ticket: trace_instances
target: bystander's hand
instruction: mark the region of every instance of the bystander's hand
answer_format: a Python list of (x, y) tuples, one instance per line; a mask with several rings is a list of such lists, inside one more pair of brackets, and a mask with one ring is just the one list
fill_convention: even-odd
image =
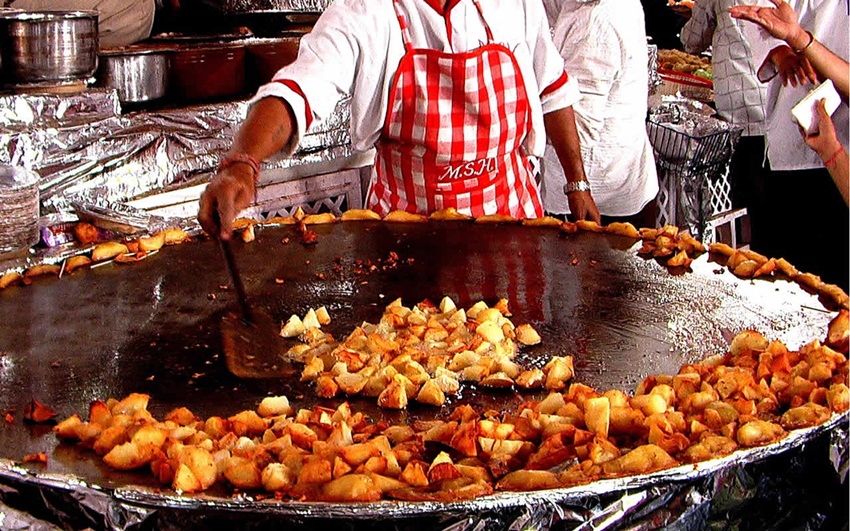
[[(775, 37), (787, 42), (798, 37), (805, 37), (805, 31), (799, 26), (797, 12), (784, 0), (771, 0), (775, 7), (771, 7), (744, 5), (737, 5), (729, 8), (730, 15), (734, 18), (745, 19), (757, 23)], [(796, 49), (801, 49), (806, 43), (802, 42), (800, 46), (795, 46)]]
[(816, 107), (818, 118), (818, 131), (811, 134), (806, 134), (806, 132), (801, 126), (800, 130), (807, 145), (815, 151), (825, 161), (829, 160), (835, 153), (839, 152), (842, 148), (837, 136), (834, 124), (825, 107), (825, 100), (822, 99), (817, 102)]
[(811, 64), (808, 59), (795, 53), (787, 46), (782, 45), (771, 51), (770, 60), (776, 67), (781, 78), (785, 86), (790, 85), (795, 87), (799, 85), (814, 84), (818, 84), (818, 77)]

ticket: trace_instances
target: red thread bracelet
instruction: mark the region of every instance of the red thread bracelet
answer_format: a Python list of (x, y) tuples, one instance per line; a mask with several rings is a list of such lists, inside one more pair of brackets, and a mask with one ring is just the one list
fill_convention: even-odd
[(219, 164), (218, 169), (220, 171), (236, 163), (243, 163), (248, 165), (252, 170), (255, 184), (259, 183), (260, 167), (259, 161), (253, 157), (246, 154), (238, 153), (229, 155), (222, 159)]
[(839, 147), (833, 155), (829, 159), (824, 162), (824, 167), (829, 168), (834, 165), (838, 157), (845, 151), (843, 146), (839, 146)]

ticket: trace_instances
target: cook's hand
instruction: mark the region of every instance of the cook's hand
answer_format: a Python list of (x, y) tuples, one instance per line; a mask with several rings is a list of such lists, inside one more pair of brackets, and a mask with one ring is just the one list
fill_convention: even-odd
[(817, 75), (808, 59), (795, 53), (787, 46), (780, 46), (772, 51), (770, 59), (776, 67), (785, 86), (791, 85), (795, 87), (798, 85), (814, 84), (818, 83), (818, 79)]
[(255, 193), (254, 173), (250, 167), (244, 164), (232, 164), (220, 171), (207, 186), (200, 199), (198, 219), (203, 229), (211, 236), (225, 240), (230, 240), (233, 230), (233, 222), (237, 214), (250, 205)]
[[(744, 19), (757, 23), (775, 37), (787, 42), (789, 38), (796, 38), (800, 32), (805, 33), (799, 25), (797, 13), (785, 0), (771, 0), (775, 7), (767, 7), (738, 5), (730, 7), (728, 11), (733, 18)], [(801, 49), (807, 42), (803, 42), (795, 49)]]
[(574, 221), (583, 220), (591, 220), (601, 224), (601, 217), (594, 199), (593, 198), (590, 191), (575, 191), (567, 194), (571, 215)]
[(816, 108), (818, 115), (818, 131), (812, 134), (806, 134), (805, 130), (801, 127), (801, 132), (807, 145), (815, 151), (823, 160), (827, 160), (840, 150), (842, 147), (837, 137), (834, 124), (825, 107), (825, 99), (817, 101)]

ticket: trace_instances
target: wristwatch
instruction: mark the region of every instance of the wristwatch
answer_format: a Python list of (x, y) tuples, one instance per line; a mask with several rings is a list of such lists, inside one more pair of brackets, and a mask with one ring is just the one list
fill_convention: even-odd
[(579, 192), (590, 191), (590, 186), (587, 180), (581, 180), (577, 181), (568, 181), (564, 187), (564, 193), (568, 194), (572, 192)]

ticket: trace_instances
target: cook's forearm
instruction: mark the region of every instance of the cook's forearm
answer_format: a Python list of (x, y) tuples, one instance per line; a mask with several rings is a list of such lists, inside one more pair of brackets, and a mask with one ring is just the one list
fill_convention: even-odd
[(294, 121), (290, 107), (283, 99), (272, 97), (267, 97), (258, 101), (251, 106), (245, 120), (235, 136), (231, 152), (249, 155), (259, 161), (263, 160), (275, 154), (288, 147), (293, 139)]
[(586, 179), (581, 153), (581, 148), (576, 125), (573, 107), (568, 107), (544, 114), (544, 123), (547, 135), (563, 167), (567, 181), (576, 182)]

